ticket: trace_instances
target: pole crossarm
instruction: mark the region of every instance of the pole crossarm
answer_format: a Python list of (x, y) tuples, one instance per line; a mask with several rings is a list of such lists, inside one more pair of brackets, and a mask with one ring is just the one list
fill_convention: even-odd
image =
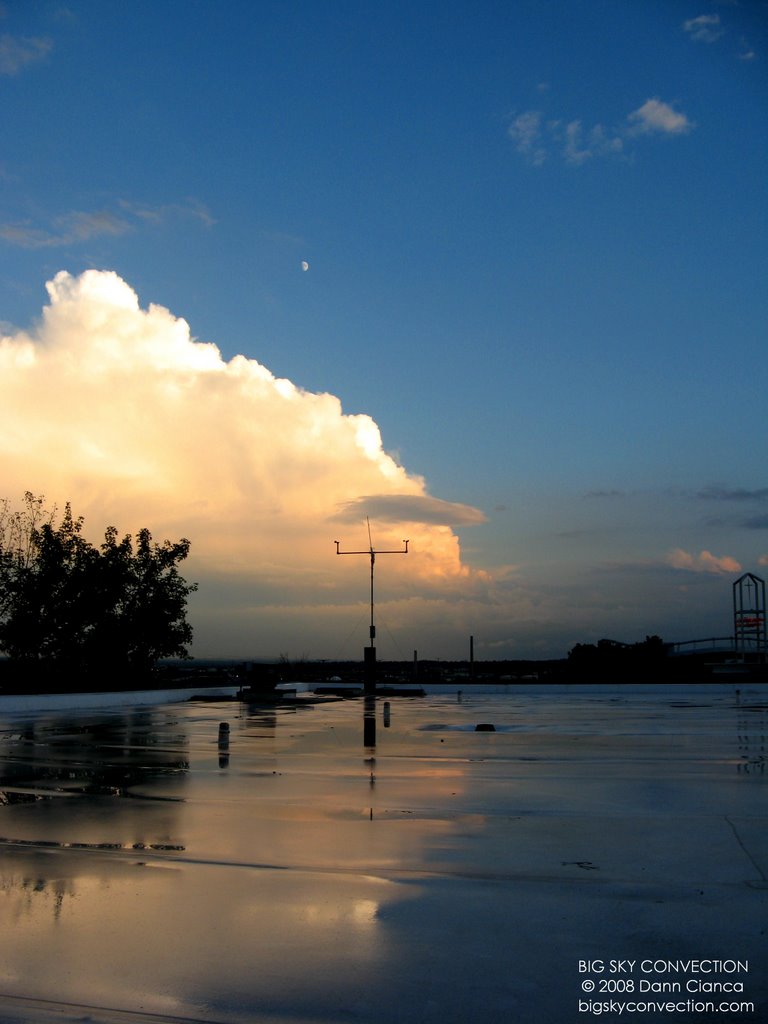
[(409, 541), (404, 539), (403, 544), (406, 546), (402, 549), (388, 550), (378, 550), (371, 548), (366, 550), (352, 551), (341, 551), (339, 547), (341, 541), (335, 541), (337, 555), (354, 555), (361, 554), (370, 555), (375, 558), (375, 554), (407, 554)]

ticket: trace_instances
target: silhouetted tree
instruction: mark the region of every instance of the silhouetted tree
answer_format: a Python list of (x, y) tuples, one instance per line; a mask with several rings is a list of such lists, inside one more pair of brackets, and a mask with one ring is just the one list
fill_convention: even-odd
[(0, 503), (0, 649), (16, 664), (29, 669), (52, 668), (87, 673), (99, 666), (121, 674), (145, 675), (161, 657), (185, 657), (193, 632), (186, 620), (186, 599), (197, 587), (184, 581), (176, 565), (188, 556), (190, 541), (154, 543), (147, 528), (119, 540), (116, 528), (108, 527), (103, 544), (97, 549), (82, 535), (83, 517), (74, 518), (68, 503), (58, 525), (56, 511), (47, 512), (43, 499), (26, 491), (22, 511), (12, 511), (7, 501)]

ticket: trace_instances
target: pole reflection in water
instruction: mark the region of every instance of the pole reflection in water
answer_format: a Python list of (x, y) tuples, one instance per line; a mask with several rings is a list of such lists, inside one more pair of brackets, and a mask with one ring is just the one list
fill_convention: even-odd
[(219, 758), (219, 767), (222, 769), (229, 767), (229, 751), (230, 729), (229, 723), (223, 721), (219, 726), (218, 740)]
[(363, 733), (363, 743), (366, 748), (375, 748), (376, 744), (376, 697), (372, 694), (366, 694), (364, 698)]

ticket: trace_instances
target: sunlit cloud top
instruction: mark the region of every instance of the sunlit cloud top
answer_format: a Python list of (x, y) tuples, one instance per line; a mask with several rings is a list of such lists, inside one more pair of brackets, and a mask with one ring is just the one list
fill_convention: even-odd
[(331, 545), (342, 521), (352, 544), (365, 539), (367, 517), (375, 526), (377, 544), (399, 543), (404, 522), (412, 545), (407, 565), (391, 567), (392, 592), (431, 590), (435, 581), (465, 583), (469, 577), (451, 526), (478, 524), (485, 519), (479, 509), (430, 497), (422, 477), (409, 472), (385, 451), (378, 426), (368, 415), (346, 415), (337, 396), (309, 392), (273, 374), (258, 361), (239, 355), (226, 362), (216, 345), (195, 340), (186, 322), (158, 304), (142, 310), (136, 292), (114, 272), (88, 271), (76, 278), (62, 271), (47, 285), (50, 300), (35, 331), (11, 333), (0, 341), (0, 451), (6, 495), (12, 500), (28, 489), (61, 504), (69, 500), (95, 531), (114, 523), (122, 533), (145, 525), (158, 534), (190, 537), (197, 574), (250, 580), (250, 602), (317, 600), (318, 586), (326, 599), (345, 601), (358, 582), (353, 571), (333, 562)]

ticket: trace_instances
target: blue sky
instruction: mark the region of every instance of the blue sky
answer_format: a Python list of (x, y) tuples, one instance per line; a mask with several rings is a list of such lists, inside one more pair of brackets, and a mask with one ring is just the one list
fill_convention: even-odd
[[(402, 636), (403, 647), (450, 657), (473, 632), (480, 656), (561, 655), (575, 642), (606, 636), (635, 641), (654, 631), (673, 641), (730, 632), (730, 583), (741, 570), (762, 572), (768, 558), (768, 481), (766, 477), (766, 225), (768, 5), (761, 2), (608, 2), (414, 3), (6, 2), (0, 18), (0, 184), (0, 318), (11, 341), (29, 330), (44, 348), (45, 283), (61, 272), (112, 271), (136, 293), (142, 311), (155, 304), (188, 323), (192, 338), (217, 345), (225, 363), (241, 353), (307, 393), (337, 396), (345, 414), (363, 414), (379, 425), (383, 449), (419, 483), (411, 489), (446, 503), (440, 543), (461, 543), (454, 574), (469, 573), (471, 591), (444, 607), (420, 566), (412, 580), (412, 599), (432, 603), (416, 636)], [(274, 625), (259, 633), (269, 583), (259, 577), (259, 600), (243, 605), (239, 587), (222, 569), (209, 589), (225, 614), (199, 598), (200, 653), (268, 654)], [(68, 477), (35, 462), (35, 480), (18, 479), (7, 456), (6, 481), (81, 506), (89, 519), (121, 514), (117, 484), (85, 485), (82, 467)], [(322, 617), (318, 596), (303, 640), (293, 639), (303, 603), (281, 597), (286, 646), (316, 656), (337, 656), (334, 640), (353, 610), (354, 577), (332, 625)], [(355, 547), (367, 513), (378, 530), (402, 531), (391, 509), (377, 526), (376, 488), (357, 490), (352, 462), (346, 491), (333, 489), (333, 507), (351, 501), (361, 524), (344, 526)], [(327, 593), (338, 565), (297, 542), (304, 593)], [(396, 638), (407, 593), (407, 568), (382, 569), (382, 613), (386, 613), (388, 572), (403, 578), (390, 610)], [(400, 519), (411, 532), (434, 524), (436, 505), (422, 523), (412, 503)], [(13, 415), (18, 433), (41, 411), (21, 407)], [(80, 399), (75, 388), (50, 416), (64, 416)], [(330, 508), (316, 540), (337, 537)], [(226, 445), (237, 476), (236, 441), (210, 439)], [(169, 514), (161, 525), (191, 533)], [(300, 529), (289, 515), (282, 537)]]

